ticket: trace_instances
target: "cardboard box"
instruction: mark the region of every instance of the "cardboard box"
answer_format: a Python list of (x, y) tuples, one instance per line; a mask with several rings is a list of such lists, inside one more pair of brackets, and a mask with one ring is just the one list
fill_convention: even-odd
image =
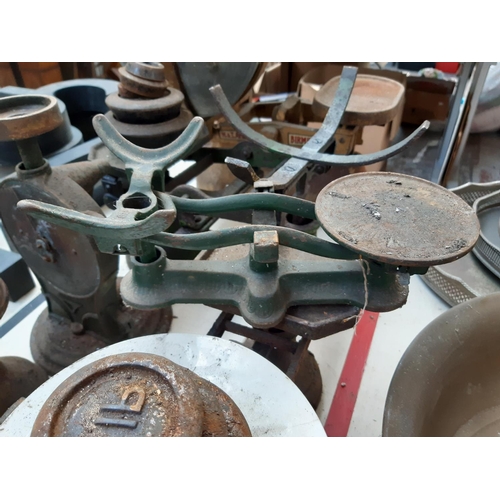
[(11, 86), (17, 86), (17, 82), (9, 62), (0, 62), (0, 87)]
[(62, 81), (62, 74), (58, 63), (54, 62), (19, 62), (18, 65), (24, 84), (25, 88), (36, 88), (56, 82)]
[(256, 94), (276, 94), (284, 92), (288, 92), (289, 82), (289, 63), (283, 63), (280, 62), (276, 63), (268, 63), (259, 79), (254, 86), (253, 89)]
[(272, 94), (288, 92), (295, 92), (299, 82), (304, 75), (313, 69), (318, 67), (322, 67), (326, 64), (334, 64), (338, 66), (349, 65), (359, 67), (364, 67), (369, 65), (369, 63), (335, 63), (313, 62), (280, 62), (278, 63), (267, 63), (266, 69), (259, 82), (255, 85), (254, 90), (256, 94)]
[[(378, 152), (390, 146), (391, 138), (392, 122), (382, 126), (366, 126), (363, 128), (362, 139), (362, 144), (356, 146), (354, 152), (361, 154), (366, 154)], [(355, 171), (362, 171), (366, 172), (379, 171), (385, 167), (386, 161), (375, 163), (370, 165), (366, 165)]]
[[(297, 93), (301, 98), (309, 100), (312, 102), (317, 91), (328, 81), (342, 73), (343, 66), (330, 64), (317, 67), (305, 74), (298, 83)], [(358, 67), (358, 74), (364, 74), (385, 77), (397, 81), (406, 87), (407, 79), (406, 75), (397, 71), (371, 69), (365, 67)], [(391, 140), (394, 138), (400, 126), (403, 109), (404, 104), (401, 104), (401, 110), (391, 124), (391, 132), (390, 136)]]
[(453, 92), (455, 85), (455, 81), (451, 80), (443, 80), (414, 76), (408, 76), (405, 103), (402, 120), (405, 123), (420, 125), (424, 120), (445, 121), (448, 116), (450, 108), (450, 98)]
[[(367, 126), (363, 127), (362, 144), (355, 146), (355, 152), (362, 154), (374, 153), (387, 148), (396, 135), (401, 124), (405, 100), (403, 99), (397, 114), (393, 120), (383, 126)], [(344, 65), (337, 65), (329, 64), (316, 67), (311, 70), (302, 77), (299, 82), (297, 92), (300, 97), (312, 101), (317, 91), (329, 80), (341, 74)], [(406, 75), (400, 72), (387, 70), (379, 70), (367, 68), (362, 65), (358, 69), (358, 74), (364, 74), (380, 76), (392, 79), (397, 81), (406, 87)], [(355, 170), (358, 171), (379, 171), (386, 165), (384, 161)]]
[(366, 68), (371, 64), (366, 62), (295, 62), (290, 64), (290, 91), (294, 91), (298, 88), (299, 83), (304, 76), (312, 70), (316, 68), (328, 66), (334, 66), (342, 68), (344, 66), (354, 66), (360, 68)]

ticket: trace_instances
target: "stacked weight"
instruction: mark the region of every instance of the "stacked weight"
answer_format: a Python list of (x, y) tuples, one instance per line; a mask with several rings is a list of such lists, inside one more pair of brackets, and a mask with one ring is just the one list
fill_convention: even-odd
[(176, 139), (186, 127), (193, 116), (183, 104), (185, 96), (178, 90), (168, 86), (169, 82), (165, 79), (164, 68), (161, 63), (151, 63), (131, 62), (120, 68), (119, 73), (120, 82), (117, 93), (110, 94), (106, 99), (106, 104), (110, 110), (106, 116), (117, 130), (127, 139), (139, 146), (150, 148), (157, 148), (165, 145)]

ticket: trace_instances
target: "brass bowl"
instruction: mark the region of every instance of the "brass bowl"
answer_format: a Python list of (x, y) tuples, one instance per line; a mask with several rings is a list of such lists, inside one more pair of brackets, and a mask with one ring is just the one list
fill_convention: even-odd
[(441, 315), (420, 332), (405, 352), (392, 379), (384, 411), (383, 436), (500, 436), (500, 292), (468, 301), (452, 308)]

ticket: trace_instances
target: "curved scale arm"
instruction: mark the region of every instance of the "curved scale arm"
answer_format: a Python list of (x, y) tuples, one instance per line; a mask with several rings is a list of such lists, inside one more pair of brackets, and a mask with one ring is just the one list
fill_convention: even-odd
[(194, 213), (202, 215), (211, 215), (219, 213), (236, 211), (241, 210), (273, 210), (299, 216), (313, 220), (316, 220), (315, 205), (313, 202), (290, 196), (280, 194), (268, 193), (242, 193), (235, 195), (231, 195), (218, 198), (200, 199), (185, 198), (174, 196), (170, 196), (173, 204), (179, 212), (190, 213)]
[(341, 122), (342, 117), (347, 107), (355, 83), (357, 72), (357, 68), (347, 66), (343, 68), (340, 80), (334, 98), (321, 127), (313, 136), (313, 141), (309, 141), (302, 147), (313, 152), (318, 152), (317, 145), (322, 144), (326, 144), (329, 139), (333, 137)]
[(332, 259), (351, 260), (359, 259), (359, 255), (352, 251), (338, 244), (315, 237), (297, 230), (280, 226), (262, 225), (251, 225), (195, 234), (179, 234), (163, 233), (147, 238), (147, 242), (157, 245), (188, 250), (207, 250), (249, 243), (253, 243), (254, 233), (260, 231), (277, 231), (280, 245), (286, 246), (312, 254)]
[(18, 203), (17, 207), (33, 217), (45, 220), (52, 223), (93, 236), (102, 236), (104, 230), (108, 235), (112, 234), (114, 238), (119, 238), (124, 236), (137, 238), (151, 236), (166, 230), (174, 222), (177, 211), (187, 213), (194, 213), (206, 215), (242, 210), (276, 210), (310, 219), (316, 220), (315, 203), (290, 196), (268, 193), (250, 193), (228, 196), (220, 198), (198, 200), (167, 195), (166, 193), (154, 192), (161, 201), (162, 209), (143, 219), (132, 212), (115, 211), (107, 218), (97, 217), (39, 201), (23, 200)]
[(175, 209), (159, 210), (153, 213), (149, 217), (139, 220), (131, 212), (127, 213), (115, 211), (110, 217), (99, 217), (43, 202), (28, 200), (22, 200), (18, 202), (17, 207), (31, 216), (78, 232), (96, 237), (106, 237), (116, 239), (118, 244), (121, 239), (138, 239), (154, 235), (166, 230), (175, 219), (176, 215)]
[(223, 91), (219, 84), (210, 88), (210, 91), (215, 99), (220, 110), (235, 129), (253, 142), (266, 149), (282, 155), (317, 163), (340, 166), (359, 166), (373, 164), (394, 156), (404, 149), (413, 141), (419, 137), (429, 128), (430, 122), (426, 121), (414, 132), (408, 137), (402, 141), (388, 148), (378, 152), (364, 155), (332, 155), (315, 152), (306, 147), (301, 149), (279, 143), (265, 137), (248, 126), (238, 115), (232, 108)]
[(163, 169), (181, 159), (189, 152), (190, 148), (194, 145), (204, 126), (204, 122), (202, 118), (198, 117), (194, 117), (180, 136), (169, 144), (161, 148), (155, 149), (147, 149), (136, 145), (127, 140), (116, 130), (104, 115), (100, 114), (93, 117), (93, 125), (97, 134), (107, 148), (111, 151), (128, 166), (132, 164), (149, 167), (152, 169), (162, 168)]
[[(31, 216), (98, 238), (103, 237), (110, 238), (119, 243), (125, 240), (144, 238), (147, 243), (189, 250), (207, 250), (253, 242), (253, 236), (256, 231), (278, 231), (280, 244), (316, 255), (335, 259), (352, 260), (360, 257), (356, 253), (338, 244), (321, 239), (296, 230), (279, 226), (253, 225), (195, 234), (172, 234), (164, 232), (171, 224), (175, 218), (175, 210), (158, 210), (144, 220), (136, 220), (131, 216), (127, 217), (115, 211), (109, 218), (98, 217), (42, 202), (22, 199), (17, 206)], [(259, 198), (267, 197), (266, 203), (272, 202), (270, 195), (248, 196), (247, 203), (258, 204), (262, 202)], [(184, 206), (189, 210), (200, 208), (205, 200), (194, 200), (202, 203)], [(306, 204), (299, 204), (298, 209), (309, 208)], [(215, 206), (210, 208), (221, 208)]]

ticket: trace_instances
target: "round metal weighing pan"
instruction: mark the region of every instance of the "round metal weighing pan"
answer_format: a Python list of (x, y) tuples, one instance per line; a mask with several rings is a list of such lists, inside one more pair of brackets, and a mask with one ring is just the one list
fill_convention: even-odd
[(421, 331), (405, 352), (395, 372), (389, 389), (384, 412), (383, 436), (500, 436), (500, 292), (486, 296), (477, 298), (452, 308), (437, 318)]

